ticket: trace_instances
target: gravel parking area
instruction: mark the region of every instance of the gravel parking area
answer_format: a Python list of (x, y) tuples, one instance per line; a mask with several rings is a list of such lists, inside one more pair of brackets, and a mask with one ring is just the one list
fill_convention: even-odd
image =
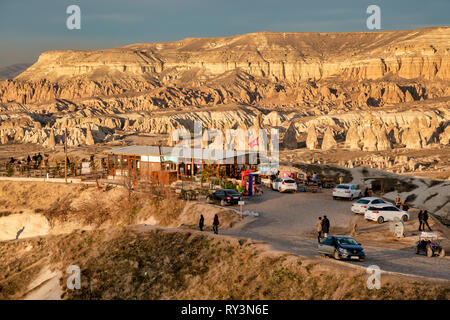
[[(326, 214), (331, 223), (331, 233), (337, 233), (347, 227), (349, 222), (355, 215), (350, 211), (351, 201), (345, 200), (333, 200), (330, 189), (315, 193), (280, 193), (265, 189), (263, 196), (259, 199), (248, 200), (243, 210), (249, 210), (258, 212), (260, 216), (239, 227), (222, 232), (224, 234), (240, 237), (250, 238), (263, 241), (271, 245), (275, 249), (305, 256), (319, 256), (317, 252), (317, 242), (314, 238), (316, 227), (316, 222), (319, 216)], [(383, 270), (387, 271), (450, 280), (450, 260), (448, 256), (443, 258), (419, 256), (414, 253), (413, 247), (398, 249), (383, 247), (381, 240), (379, 245), (371, 241), (369, 245), (364, 245), (367, 257), (364, 262), (346, 262), (362, 266), (377, 265)]]

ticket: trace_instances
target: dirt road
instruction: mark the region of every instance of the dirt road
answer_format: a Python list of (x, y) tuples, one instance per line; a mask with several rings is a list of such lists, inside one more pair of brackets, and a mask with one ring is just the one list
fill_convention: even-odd
[[(267, 190), (260, 200), (253, 200), (244, 206), (244, 210), (257, 211), (261, 215), (252, 221), (237, 228), (221, 232), (223, 234), (260, 240), (268, 243), (275, 249), (305, 256), (318, 256), (317, 249), (317, 242), (313, 237), (318, 216), (326, 214), (335, 230), (347, 227), (349, 220), (355, 216), (350, 210), (351, 201), (336, 201), (332, 199), (331, 190), (325, 190), (321, 193), (314, 194), (310, 193), (284, 194)], [(371, 242), (366, 244), (362, 243), (365, 249), (367, 257), (364, 262), (345, 262), (362, 266), (377, 265), (385, 271), (417, 275), (426, 277), (450, 280), (450, 258), (431, 258), (415, 255), (413, 247), (401, 249), (384, 248)]]

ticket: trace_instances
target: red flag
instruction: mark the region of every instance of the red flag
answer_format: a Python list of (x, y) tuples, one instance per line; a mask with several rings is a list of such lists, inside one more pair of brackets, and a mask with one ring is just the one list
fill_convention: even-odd
[(254, 141), (249, 142), (249, 146), (252, 148), (259, 145), (259, 137), (253, 140)]

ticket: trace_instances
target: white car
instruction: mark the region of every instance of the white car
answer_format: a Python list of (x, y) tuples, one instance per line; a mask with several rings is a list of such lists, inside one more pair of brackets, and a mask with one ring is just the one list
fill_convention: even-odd
[(297, 185), (296, 181), (291, 178), (287, 177), (280, 177), (282, 178), (277, 178), (272, 184), (272, 189), (280, 192), (284, 192), (288, 191), (295, 192), (297, 191)]
[(393, 205), (379, 205), (377, 206), (372, 206), (367, 209), (365, 213), (365, 219), (375, 221), (381, 224), (386, 221), (392, 221), (396, 218), (400, 219), (406, 222), (409, 220), (409, 214), (405, 211), (401, 210)]
[(387, 202), (384, 200), (380, 198), (374, 197), (365, 197), (360, 199), (353, 203), (352, 204), (351, 211), (354, 213), (360, 214), (364, 214), (366, 212), (367, 208), (371, 206), (388, 205), (392, 205), (392, 203)]
[(360, 197), (362, 193), (361, 191), (356, 185), (352, 184), (340, 184), (334, 188), (333, 191), (333, 199), (342, 198), (354, 199)]

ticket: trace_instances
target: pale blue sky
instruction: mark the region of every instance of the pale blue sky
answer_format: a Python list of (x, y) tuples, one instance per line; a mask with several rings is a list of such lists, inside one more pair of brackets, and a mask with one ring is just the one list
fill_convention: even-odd
[[(126, 0), (0, 0), (0, 67), (16, 63), (34, 62), (41, 52), (53, 49), (86, 49), (109, 48), (139, 42), (151, 42), (179, 40), (188, 37), (201, 37), (224, 36), (260, 31), (321, 32), (366, 31), (366, 8), (371, 4), (380, 5), (382, 18), (381, 24), (382, 30), (392, 30), (409, 29), (443, 25), (450, 25), (450, 0), (319, 0)], [(73, 3), (81, 7), (81, 30), (67, 30), (66, 25), (66, 8)]]

